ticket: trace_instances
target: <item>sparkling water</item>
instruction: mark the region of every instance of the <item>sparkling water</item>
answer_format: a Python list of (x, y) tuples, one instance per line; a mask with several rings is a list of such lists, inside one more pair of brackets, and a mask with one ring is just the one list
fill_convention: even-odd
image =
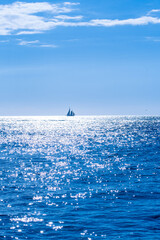
[(109, 240), (124, 239), (160, 239), (160, 117), (143, 117), (99, 116), (89, 117), (0, 117), (0, 239), (28, 239), (32, 240), (39, 239), (49, 239), (90, 240), (94, 239), (98, 240), (105, 239)]

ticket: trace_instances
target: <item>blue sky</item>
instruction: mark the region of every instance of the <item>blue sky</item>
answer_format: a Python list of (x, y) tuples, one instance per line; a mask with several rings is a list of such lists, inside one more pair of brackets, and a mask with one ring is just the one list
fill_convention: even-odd
[(70, 105), (78, 115), (115, 114), (132, 114), (159, 115), (160, 111), (160, 96), (159, 92), (160, 86), (160, 37), (159, 33), (160, 23), (160, 2), (157, 0), (112, 0), (90, 0), (70, 1), (66, 2), (62, 1), (4, 1), (0, 1), (0, 79), (1, 83), (0, 106), (0, 115), (65, 115)]

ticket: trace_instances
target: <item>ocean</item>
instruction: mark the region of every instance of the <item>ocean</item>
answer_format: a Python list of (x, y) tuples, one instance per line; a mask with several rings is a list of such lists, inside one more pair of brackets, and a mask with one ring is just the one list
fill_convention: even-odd
[(48, 240), (53, 239), (84, 240), (101, 240), (132, 239), (139, 240), (143, 239), (152, 240), (160, 239), (160, 117), (109, 116), (89, 116), (77, 117), (0, 117), (0, 239), (35, 240), (39, 239)]

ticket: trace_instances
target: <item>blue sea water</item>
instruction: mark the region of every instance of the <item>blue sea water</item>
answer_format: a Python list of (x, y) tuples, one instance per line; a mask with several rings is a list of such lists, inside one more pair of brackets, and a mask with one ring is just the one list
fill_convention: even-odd
[(40, 239), (98, 240), (105, 239), (109, 240), (124, 239), (146, 239), (153, 240), (160, 239), (160, 117), (115, 117), (111, 116), (93, 117), (0, 117), (0, 239), (27, 239), (31, 240)]

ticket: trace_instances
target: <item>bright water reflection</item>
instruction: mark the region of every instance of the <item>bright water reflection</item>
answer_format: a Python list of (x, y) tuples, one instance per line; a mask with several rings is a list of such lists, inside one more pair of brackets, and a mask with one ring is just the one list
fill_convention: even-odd
[(160, 227), (160, 118), (156, 117), (98, 117), (76, 117), (72, 118), (62, 117), (12, 117), (0, 118), (0, 239), (74, 239), (98, 239), (159, 239)]

